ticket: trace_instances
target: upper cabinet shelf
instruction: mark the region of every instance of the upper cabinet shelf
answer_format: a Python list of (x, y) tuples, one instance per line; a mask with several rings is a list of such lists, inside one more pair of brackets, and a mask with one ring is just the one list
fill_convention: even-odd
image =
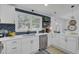
[(51, 21), (50, 17), (43, 17), (42, 23), (42, 27), (45, 28), (49, 26), (51, 22)]
[(0, 7), (0, 23), (13, 24), (15, 23), (16, 16), (15, 15), (15, 8), (14, 7), (9, 5), (1, 4)]

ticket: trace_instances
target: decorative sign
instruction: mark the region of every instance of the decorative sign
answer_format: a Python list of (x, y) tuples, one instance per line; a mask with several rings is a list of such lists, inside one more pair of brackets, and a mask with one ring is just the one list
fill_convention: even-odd
[(75, 31), (77, 28), (76, 24), (76, 20), (70, 20), (68, 27), (68, 30), (73, 31)]
[(70, 20), (69, 24), (71, 25), (75, 25), (76, 24), (76, 20)]
[(73, 31), (74, 31), (78, 28), (77, 27), (76, 25), (69, 25), (68, 28), (68, 30)]

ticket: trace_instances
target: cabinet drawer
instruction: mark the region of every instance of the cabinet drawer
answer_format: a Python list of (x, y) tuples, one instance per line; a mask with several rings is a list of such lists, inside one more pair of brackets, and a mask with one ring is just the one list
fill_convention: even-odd
[(10, 40), (12, 41), (8, 41), (6, 42), (6, 46), (16, 46), (18, 42), (16, 41), (18, 40)]
[(6, 42), (6, 50), (7, 48), (6, 53), (8, 54), (12, 54), (21, 53), (21, 46), (22, 48), (21, 44), (21, 40), (17, 39), (12, 39), (7, 41)]
[(13, 47), (7, 47), (7, 49), (6, 53), (11, 54), (17, 53), (17, 47), (15, 46)]

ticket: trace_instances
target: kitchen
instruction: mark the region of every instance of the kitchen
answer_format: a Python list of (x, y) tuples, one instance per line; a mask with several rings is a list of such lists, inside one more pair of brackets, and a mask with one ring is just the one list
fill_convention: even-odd
[(78, 31), (79, 31), (78, 23), (79, 25), (78, 20), (78, 15), (79, 11), (78, 13), (79, 8), (78, 7), (79, 5), (78, 4), (72, 5), (74, 4), (50, 4), (46, 5), (42, 4), (0, 4), (0, 54), (78, 54), (79, 52), (79, 35)]

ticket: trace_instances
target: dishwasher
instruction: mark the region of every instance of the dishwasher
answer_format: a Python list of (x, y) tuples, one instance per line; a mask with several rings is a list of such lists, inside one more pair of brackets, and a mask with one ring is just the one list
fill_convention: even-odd
[(47, 34), (43, 35), (39, 35), (39, 50), (43, 50), (47, 49), (48, 42), (48, 38)]

